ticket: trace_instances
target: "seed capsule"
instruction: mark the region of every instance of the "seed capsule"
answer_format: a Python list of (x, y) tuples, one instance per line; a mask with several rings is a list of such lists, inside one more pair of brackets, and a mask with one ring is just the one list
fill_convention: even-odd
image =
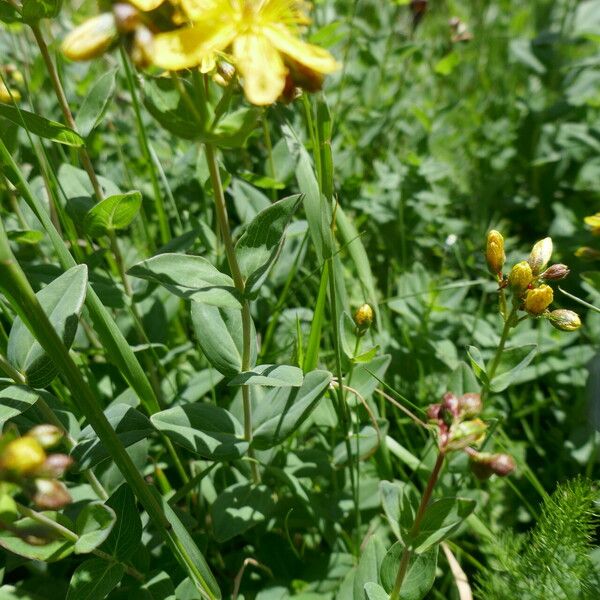
[(504, 238), (497, 230), (490, 230), (487, 236), (486, 253), (486, 259), (489, 271), (493, 276), (501, 273), (503, 267), (506, 259), (504, 248)]
[(552, 240), (549, 236), (535, 243), (530, 254), (528, 261), (532, 271), (533, 275), (538, 276), (544, 269), (552, 256), (553, 246)]
[(569, 332), (577, 330), (581, 327), (581, 321), (579, 315), (571, 310), (563, 309), (558, 309), (550, 312), (547, 317), (551, 324), (557, 329)]
[(488, 479), (491, 475), (495, 474), (502, 477), (509, 475), (515, 469), (516, 465), (514, 458), (507, 454), (475, 453), (470, 456), (470, 467), (475, 476), (480, 479)]
[(536, 288), (528, 290), (524, 303), (524, 307), (527, 312), (533, 315), (539, 315), (543, 313), (553, 301), (553, 289), (549, 286), (544, 284)]
[(517, 294), (522, 294), (533, 280), (533, 274), (530, 266), (527, 261), (523, 261), (514, 265), (510, 272), (508, 280), (510, 285)]
[(103, 13), (86, 21), (70, 33), (64, 40), (61, 46), (63, 54), (68, 58), (75, 61), (85, 61), (99, 56), (106, 52), (117, 39), (117, 30), (115, 18), (112, 13)]

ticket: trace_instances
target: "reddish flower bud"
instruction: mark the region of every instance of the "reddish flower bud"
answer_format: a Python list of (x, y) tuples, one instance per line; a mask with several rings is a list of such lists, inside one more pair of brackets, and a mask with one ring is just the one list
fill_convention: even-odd
[(502, 477), (510, 474), (515, 469), (516, 465), (515, 461), (510, 455), (506, 454), (478, 453), (474, 453), (470, 455), (470, 467), (475, 476), (480, 479), (488, 479), (491, 475), (495, 474)]
[(478, 416), (481, 412), (483, 407), (480, 394), (474, 393), (466, 393), (459, 400), (459, 413), (461, 418), (468, 419)]
[(33, 497), (33, 501), (39, 508), (47, 510), (58, 510), (71, 502), (71, 497), (65, 486), (62, 482), (56, 480), (40, 479), (35, 479), (35, 493)]
[(540, 275), (544, 280), (551, 281), (549, 280), (557, 281), (561, 280), (567, 277), (570, 272), (569, 268), (563, 264), (553, 264)]

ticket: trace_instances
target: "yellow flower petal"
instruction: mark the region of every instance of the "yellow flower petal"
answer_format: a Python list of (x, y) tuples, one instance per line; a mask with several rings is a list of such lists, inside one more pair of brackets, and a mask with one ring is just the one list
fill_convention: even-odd
[(243, 79), (243, 85), (247, 100), (256, 105), (268, 105), (274, 103), (284, 90), (286, 75), (287, 71), (278, 51), (264, 35), (246, 34), (236, 37), (233, 43), (233, 52), (237, 67)]
[(313, 70), (324, 74), (331, 73), (339, 69), (340, 66), (329, 52), (317, 46), (307, 43), (292, 35), (288, 29), (280, 25), (267, 25), (261, 30), (269, 40), (279, 51), (300, 63)]
[(231, 5), (228, 1), (224, 3), (217, 0), (180, 0), (180, 4), (187, 16), (192, 21), (197, 21), (206, 17), (209, 12), (217, 12), (222, 15), (227, 12), (231, 12)]
[(158, 34), (154, 37), (153, 52), (153, 61), (155, 65), (161, 68), (174, 71), (198, 66), (213, 52), (205, 43), (215, 31), (204, 23), (197, 23), (192, 26), (179, 29), (169, 32)]
[(153, 10), (160, 6), (165, 0), (129, 0), (129, 2), (140, 10), (145, 12)]
[(585, 217), (584, 221), (588, 227), (590, 227), (594, 235), (600, 235), (600, 213), (596, 213), (596, 214), (591, 216)]

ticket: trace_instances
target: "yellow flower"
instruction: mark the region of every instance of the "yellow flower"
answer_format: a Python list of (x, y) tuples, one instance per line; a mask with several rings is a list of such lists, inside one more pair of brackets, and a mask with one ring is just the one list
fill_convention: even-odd
[(204, 72), (213, 69), (217, 54), (230, 50), (233, 61), (241, 77), (246, 96), (252, 104), (267, 105), (275, 102), (284, 90), (290, 66), (296, 63), (318, 74), (332, 73), (339, 65), (326, 50), (298, 39), (298, 27), (308, 23), (298, 0), (181, 0), (180, 4), (191, 22), (189, 26), (156, 36), (154, 46), (154, 61), (157, 66), (170, 70), (178, 70), (200, 66)]
[(37, 440), (31, 437), (24, 436), (16, 439), (8, 443), (1, 452), (0, 459), (0, 471), (5, 470), (19, 476), (28, 475), (41, 467), (46, 459), (46, 455), (42, 447)]
[(17, 102), (21, 100), (21, 95), (19, 91), (15, 89), (10, 88), (10, 89), (6, 87), (4, 83), (0, 80), (0, 102), (7, 103)]
[(140, 10), (146, 12), (156, 9), (159, 6), (165, 1), (163, 0), (129, 0), (129, 3), (133, 5)]
[(592, 234), (596, 235), (600, 235), (600, 213), (596, 213), (595, 215), (589, 216), (584, 219), (584, 221), (588, 226), (591, 230)]
[(551, 287), (545, 284), (536, 288), (528, 290), (524, 303), (525, 310), (533, 315), (539, 315), (543, 313), (553, 301), (553, 291)]

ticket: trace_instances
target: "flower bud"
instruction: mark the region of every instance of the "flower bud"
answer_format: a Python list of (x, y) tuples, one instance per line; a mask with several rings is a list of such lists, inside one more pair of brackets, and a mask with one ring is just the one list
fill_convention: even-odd
[(36, 476), (52, 479), (61, 478), (69, 467), (73, 464), (73, 460), (70, 456), (63, 454), (52, 454), (47, 457), (45, 461), (36, 471)]
[(527, 312), (533, 315), (539, 315), (543, 313), (553, 301), (553, 289), (549, 286), (544, 284), (536, 288), (528, 290), (524, 303), (524, 307)]
[(506, 454), (475, 453), (470, 456), (470, 467), (475, 476), (480, 479), (488, 479), (491, 475), (495, 474), (502, 477), (509, 475), (515, 469), (516, 465), (514, 460), (510, 455)]
[(36, 439), (25, 436), (15, 439), (7, 444), (0, 453), (0, 471), (5, 471), (16, 476), (26, 476), (36, 471), (45, 461), (46, 455), (42, 447)]
[(570, 272), (569, 268), (563, 264), (553, 264), (540, 275), (545, 280), (559, 281), (567, 277)]
[(433, 421), (437, 421), (441, 418), (440, 415), (442, 406), (441, 403), (436, 403), (428, 406), (426, 412), (428, 419)]
[(600, 213), (596, 213), (595, 215), (589, 216), (584, 219), (585, 224), (589, 227), (593, 235), (600, 235)]
[(459, 450), (471, 445), (476, 445), (480, 443), (484, 440), (487, 426), (482, 420), (476, 418), (471, 420), (464, 421), (457, 423), (450, 428), (449, 435), (446, 447), (447, 451)]
[(137, 8), (142, 11), (147, 12), (151, 11), (157, 8), (162, 4), (163, 4), (164, 0), (129, 0), (131, 4)]
[(493, 275), (498, 275), (502, 271), (506, 258), (504, 248), (504, 238), (497, 230), (490, 230), (487, 236), (486, 253), (486, 259), (489, 271)]
[(106, 52), (117, 39), (117, 30), (115, 18), (112, 13), (103, 13), (88, 20), (67, 35), (60, 47), (64, 55), (68, 58), (75, 61), (85, 61), (99, 56)]
[(216, 83), (222, 87), (226, 87), (230, 84), (233, 79), (235, 75), (235, 67), (231, 63), (224, 61), (219, 61), (216, 66), (216, 73), (214, 74), (213, 79)]
[(21, 95), (19, 91), (15, 89), (11, 88), (7, 88), (4, 83), (0, 80), (0, 102), (7, 103), (7, 104), (15, 102), (15, 103), (21, 101)]
[(373, 322), (374, 316), (374, 312), (372, 308), (369, 304), (365, 303), (356, 310), (354, 314), (354, 322), (359, 331), (366, 331), (370, 327)]
[(146, 26), (138, 26), (135, 31), (132, 49), (131, 50), (131, 57), (133, 62), (137, 68), (142, 69), (149, 67), (152, 63), (154, 37), (151, 31)]
[(575, 256), (576, 256), (585, 260), (600, 260), (600, 251), (596, 249), (589, 247), (579, 247), (575, 252)]
[(539, 275), (544, 269), (552, 256), (553, 246), (552, 240), (549, 236), (535, 243), (530, 254), (528, 261), (534, 276)]
[(46, 449), (56, 446), (62, 439), (64, 435), (64, 432), (56, 426), (49, 424), (42, 424), (34, 427), (28, 431), (27, 436), (36, 439), (41, 446)]
[(35, 492), (33, 498), (34, 503), (40, 508), (46, 510), (58, 510), (71, 502), (71, 497), (65, 486), (62, 482), (56, 480), (42, 479), (35, 479)]
[(509, 284), (517, 294), (522, 294), (533, 280), (533, 274), (530, 266), (527, 261), (523, 261), (514, 265), (508, 277)]
[(550, 312), (547, 317), (551, 324), (558, 330), (571, 332), (581, 328), (581, 321), (579, 315), (571, 310), (563, 309), (558, 309)]
[(116, 29), (121, 33), (129, 33), (133, 32), (140, 22), (140, 13), (135, 7), (130, 4), (122, 3), (117, 3), (112, 6), (113, 13), (115, 18)]
[[(451, 421), (458, 416), (459, 410), (459, 400), (456, 395), (451, 392), (447, 392), (442, 398), (441, 409), (442, 407), (442, 412), (441, 416), (445, 421), (447, 420)], [(446, 417), (451, 417), (448, 419), (444, 418)]]
[(459, 416), (464, 419), (471, 419), (479, 415), (483, 408), (480, 394), (474, 393), (466, 393), (459, 400)]

